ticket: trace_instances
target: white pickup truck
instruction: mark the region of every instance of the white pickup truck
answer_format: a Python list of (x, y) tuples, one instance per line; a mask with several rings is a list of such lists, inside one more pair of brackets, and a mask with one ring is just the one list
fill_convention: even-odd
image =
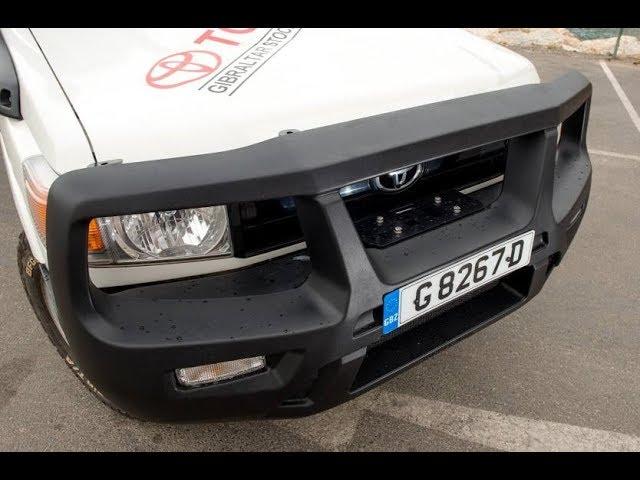
[(17, 29), (0, 30), (0, 127), (2, 154), (23, 231), (18, 244), (18, 266), (30, 303), (53, 344), (78, 377), (105, 403), (133, 417), (166, 421), (307, 415), (346, 401), (511, 312), (537, 294), (570, 245), (585, 211), (592, 174), (585, 139), (592, 85), (574, 71), (543, 84), (531, 62), (513, 52), (461, 30), (306, 29), (292, 28), (115, 29)]

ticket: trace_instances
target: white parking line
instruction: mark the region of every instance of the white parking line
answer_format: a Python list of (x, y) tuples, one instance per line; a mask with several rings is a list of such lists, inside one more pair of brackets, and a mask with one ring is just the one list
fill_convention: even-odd
[(371, 394), (367, 394), (344, 404), (312, 416), (299, 418), (277, 420), (273, 421), (277, 426), (282, 427), (294, 434), (316, 443), (329, 450), (339, 450), (352, 442), (363, 413), (367, 410), (372, 398)]
[(609, 80), (620, 99), (623, 105), (627, 111), (632, 121), (640, 134), (640, 117), (633, 106), (625, 93), (614, 75), (607, 65), (606, 65), (605, 61), (602, 60), (599, 62), (605, 74)]
[(616, 432), (606, 431), (542, 420), (538, 420), (456, 405), (433, 400), (389, 392), (381, 392), (376, 402), (367, 407), (373, 411), (445, 433), (454, 437), (481, 444), (488, 447), (509, 451), (640, 451), (640, 438)]
[(589, 148), (588, 150), (590, 154), (593, 154), (603, 156), (633, 160), (640, 161), (640, 155), (625, 154), (594, 149)]
[[(275, 421), (275, 424), (331, 450), (348, 450), (365, 412), (369, 411), (443, 433), (462, 440), (505, 451), (640, 451), (640, 437), (609, 431), (577, 426), (544, 420), (539, 420), (452, 404), (436, 400), (381, 390), (374, 390), (347, 403), (310, 417)], [(394, 423), (387, 423), (389, 429)]]

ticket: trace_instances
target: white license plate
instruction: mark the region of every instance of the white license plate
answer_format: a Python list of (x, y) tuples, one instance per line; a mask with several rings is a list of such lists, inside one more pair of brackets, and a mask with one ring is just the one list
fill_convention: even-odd
[(408, 285), (395, 290), (385, 295), (383, 305), (383, 334), (387, 334), (412, 320), (512, 271), (527, 265), (530, 260), (535, 232), (532, 230), (466, 258), (452, 265), (425, 276)]

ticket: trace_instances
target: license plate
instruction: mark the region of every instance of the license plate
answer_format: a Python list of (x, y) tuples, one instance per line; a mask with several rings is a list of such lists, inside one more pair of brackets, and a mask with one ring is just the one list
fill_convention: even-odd
[(530, 260), (535, 232), (532, 230), (466, 258), (450, 266), (429, 274), (410, 284), (395, 290), (385, 295), (383, 300), (383, 334), (387, 334), (418, 317), (519, 268), (526, 266)]

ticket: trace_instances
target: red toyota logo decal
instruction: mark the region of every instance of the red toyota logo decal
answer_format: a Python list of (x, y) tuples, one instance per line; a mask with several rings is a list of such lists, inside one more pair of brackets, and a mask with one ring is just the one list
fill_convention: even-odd
[(172, 88), (201, 79), (213, 73), (218, 68), (221, 63), (221, 57), (217, 54), (213, 52), (201, 50), (195, 51), (188, 51), (172, 54), (158, 61), (149, 71), (146, 76), (146, 81), (150, 86), (161, 89)]

